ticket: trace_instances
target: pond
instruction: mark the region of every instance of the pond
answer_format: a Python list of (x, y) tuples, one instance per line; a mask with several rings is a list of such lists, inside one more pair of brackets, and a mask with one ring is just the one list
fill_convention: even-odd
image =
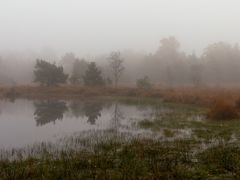
[(204, 149), (213, 145), (223, 139), (230, 142), (235, 141), (239, 139), (239, 122), (235, 122), (222, 123), (209, 122), (204, 116), (205, 111), (198, 107), (176, 104), (164, 103), (159, 100), (123, 99), (98, 98), (89, 98), (91, 99), (68, 100), (58, 100), (54, 99), (36, 100), (18, 99), (12, 102), (6, 101), (0, 101), (0, 143), (1, 157), (5, 153), (9, 157), (10, 150), (28, 149), (32, 151), (38, 151), (46, 146), (48, 150), (71, 149), (75, 150), (85, 148), (89, 150), (93, 144), (114, 139), (125, 141), (136, 138), (141, 139), (155, 139), (159, 141), (165, 141), (172, 142), (178, 140), (190, 140), (196, 144), (200, 145)]
[(106, 100), (98, 99), (66, 101), (62, 100), (32, 100), (18, 99), (13, 102), (3, 101), (0, 102), (0, 149), (19, 148), (31, 144), (43, 142), (53, 142), (57, 140), (77, 133), (80, 134), (99, 131), (111, 131), (117, 133), (124, 133), (134, 135), (151, 136), (155, 136), (157, 133), (145, 128), (138, 128), (137, 123), (145, 119), (154, 119), (156, 115), (161, 116), (172, 111), (171, 108), (162, 106), (161, 108), (148, 104), (143, 105), (140, 103), (133, 103), (131, 104), (122, 102), (118, 100)]

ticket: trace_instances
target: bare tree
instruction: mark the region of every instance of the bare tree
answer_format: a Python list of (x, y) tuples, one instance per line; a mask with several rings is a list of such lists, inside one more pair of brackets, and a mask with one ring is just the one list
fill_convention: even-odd
[(123, 61), (123, 59), (121, 57), (120, 52), (112, 52), (110, 56), (110, 68), (111, 68), (114, 81), (115, 87), (117, 87), (119, 80), (124, 70)]

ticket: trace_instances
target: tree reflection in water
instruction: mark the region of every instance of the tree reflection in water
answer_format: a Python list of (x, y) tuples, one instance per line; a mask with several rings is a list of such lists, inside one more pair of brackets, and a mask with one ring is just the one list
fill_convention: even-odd
[[(65, 102), (61, 101), (53, 100), (43, 100), (45, 101), (35, 102), (34, 104), (35, 108), (34, 117), (38, 126), (42, 126), (48, 123), (63, 119), (63, 115), (68, 109), (68, 108)], [(104, 102), (100, 100), (88, 100), (86, 101), (72, 101), (69, 106), (70, 111), (71, 109), (71, 114), (77, 118), (80, 118), (87, 117), (87, 122), (93, 125), (95, 124), (97, 119), (101, 117), (101, 112), (103, 108), (104, 104)], [(112, 121), (113, 129), (117, 131), (117, 130), (120, 125), (120, 120), (124, 118), (121, 111), (119, 110), (119, 106), (117, 102), (116, 101), (113, 105), (113, 110)]]
[(67, 115), (70, 115), (72, 118), (72, 116), (76, 118), (82, 118), (80, 119), (84, 118), (85, 114), (83, 107), (84, 107), (84, 102), (77, 100), (75, 101), (71, 101), (70, 105), (69, 103), (70, 114)]
[(118, 102), (115, 102), (114, 105), (114, 109), (112, 117), (112, 123), (113, 127), (112, 127), (114, 131), (115, 132), (117, 133), (118, 132), (118, 128), (119, 128), (121, 124), (121, 120), (124, 119), (124, 116), (119, 107), (119, 106)]
[(35, 109), (36, 107), (34, 114), (34, 118), (36, 121), (37, 126), (42, 126), (51, 122), (54, 122), (54, 124), (56, 120), (60, 120), (63, 119), (63, 115), (66, 110), (68, 109), (65, 102), (56, 100), (42, 100), (44, 101), (36, 102), (34, 103)]
[(85, 117), (84, 116), (88, 118), (88, 122), (93, 125), (95, 124), (97, 119), (100, 117), (101, 117), (101, 112), (103, 108), (103, 102), (102, 102), (99, 100), (94, 101), (90, 100), (91, 101), (74, 101), (70, 104), (69, 108), (70, 107), (72, 115), (73, 115), (77, 118), (81, 117)]
[(84, 103), (83, 109), (85, 113), (85, 115), (88, 119), (88, 122), (91, 124), (95, 124), (97, 119), (100, 117), (101, 117), (102, 105), (102, 103), (97, 101), (91, 101), (93, 102), (88, 102)]

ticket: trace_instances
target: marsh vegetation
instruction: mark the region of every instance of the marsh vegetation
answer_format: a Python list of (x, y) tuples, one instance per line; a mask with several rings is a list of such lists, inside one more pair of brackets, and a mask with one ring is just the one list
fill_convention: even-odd
[[(71, 179), (82, 178), (111, 179), (134, 178), (158, 179), (215, 178), (239, 178), (240, 159), (239, 152), (240, 125), (238, 119), (223, 121), (211, 120), (207, 118), (208, 108), (200, 106), (165, 102), (161, 99), (120, 97), (116, 98), (97, 97), (85, 99), (71, 100), (55, 99), (35, 100), (17, 99), (13, 102), (1, 101), (0, 130), (1, 146), (0, 176), (4, 179), (31, 179), (38, 178), (49, 179), (54, 178)], [(18, 130), (10, 133), (5, 129), (18, 126)]]

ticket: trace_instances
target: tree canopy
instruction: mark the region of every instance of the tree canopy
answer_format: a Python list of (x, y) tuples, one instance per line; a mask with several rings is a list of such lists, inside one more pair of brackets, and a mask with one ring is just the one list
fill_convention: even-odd
[(91, 62), (88, 66), (88, 68), (83, 76), (84, 84), (88, 86), (95, 86), (104, 85), (104, 79), (103, 79), (101, 70), (97, 67), (95, 62)]
[(70, 78), (70, 82), (73, 84), (81, 84), (83, 80), (83, 76), (86, 71), (88, 67), (88, 62), (83, 59), (82, 60), (76, 59), (74, 63), (73, 64), (72, 73)]
[(68, 77), (68, 75), (63, 72), (63, 67), (61, 66), (57, 66), (56, 64), (47, 62), (48, 61), (37, 59), (34, 72), (35, 77), (34, 82), (38, 82), (42, 84), (43, 85), (52, 86), (61, 83), (66, 83), (66, 81)]

